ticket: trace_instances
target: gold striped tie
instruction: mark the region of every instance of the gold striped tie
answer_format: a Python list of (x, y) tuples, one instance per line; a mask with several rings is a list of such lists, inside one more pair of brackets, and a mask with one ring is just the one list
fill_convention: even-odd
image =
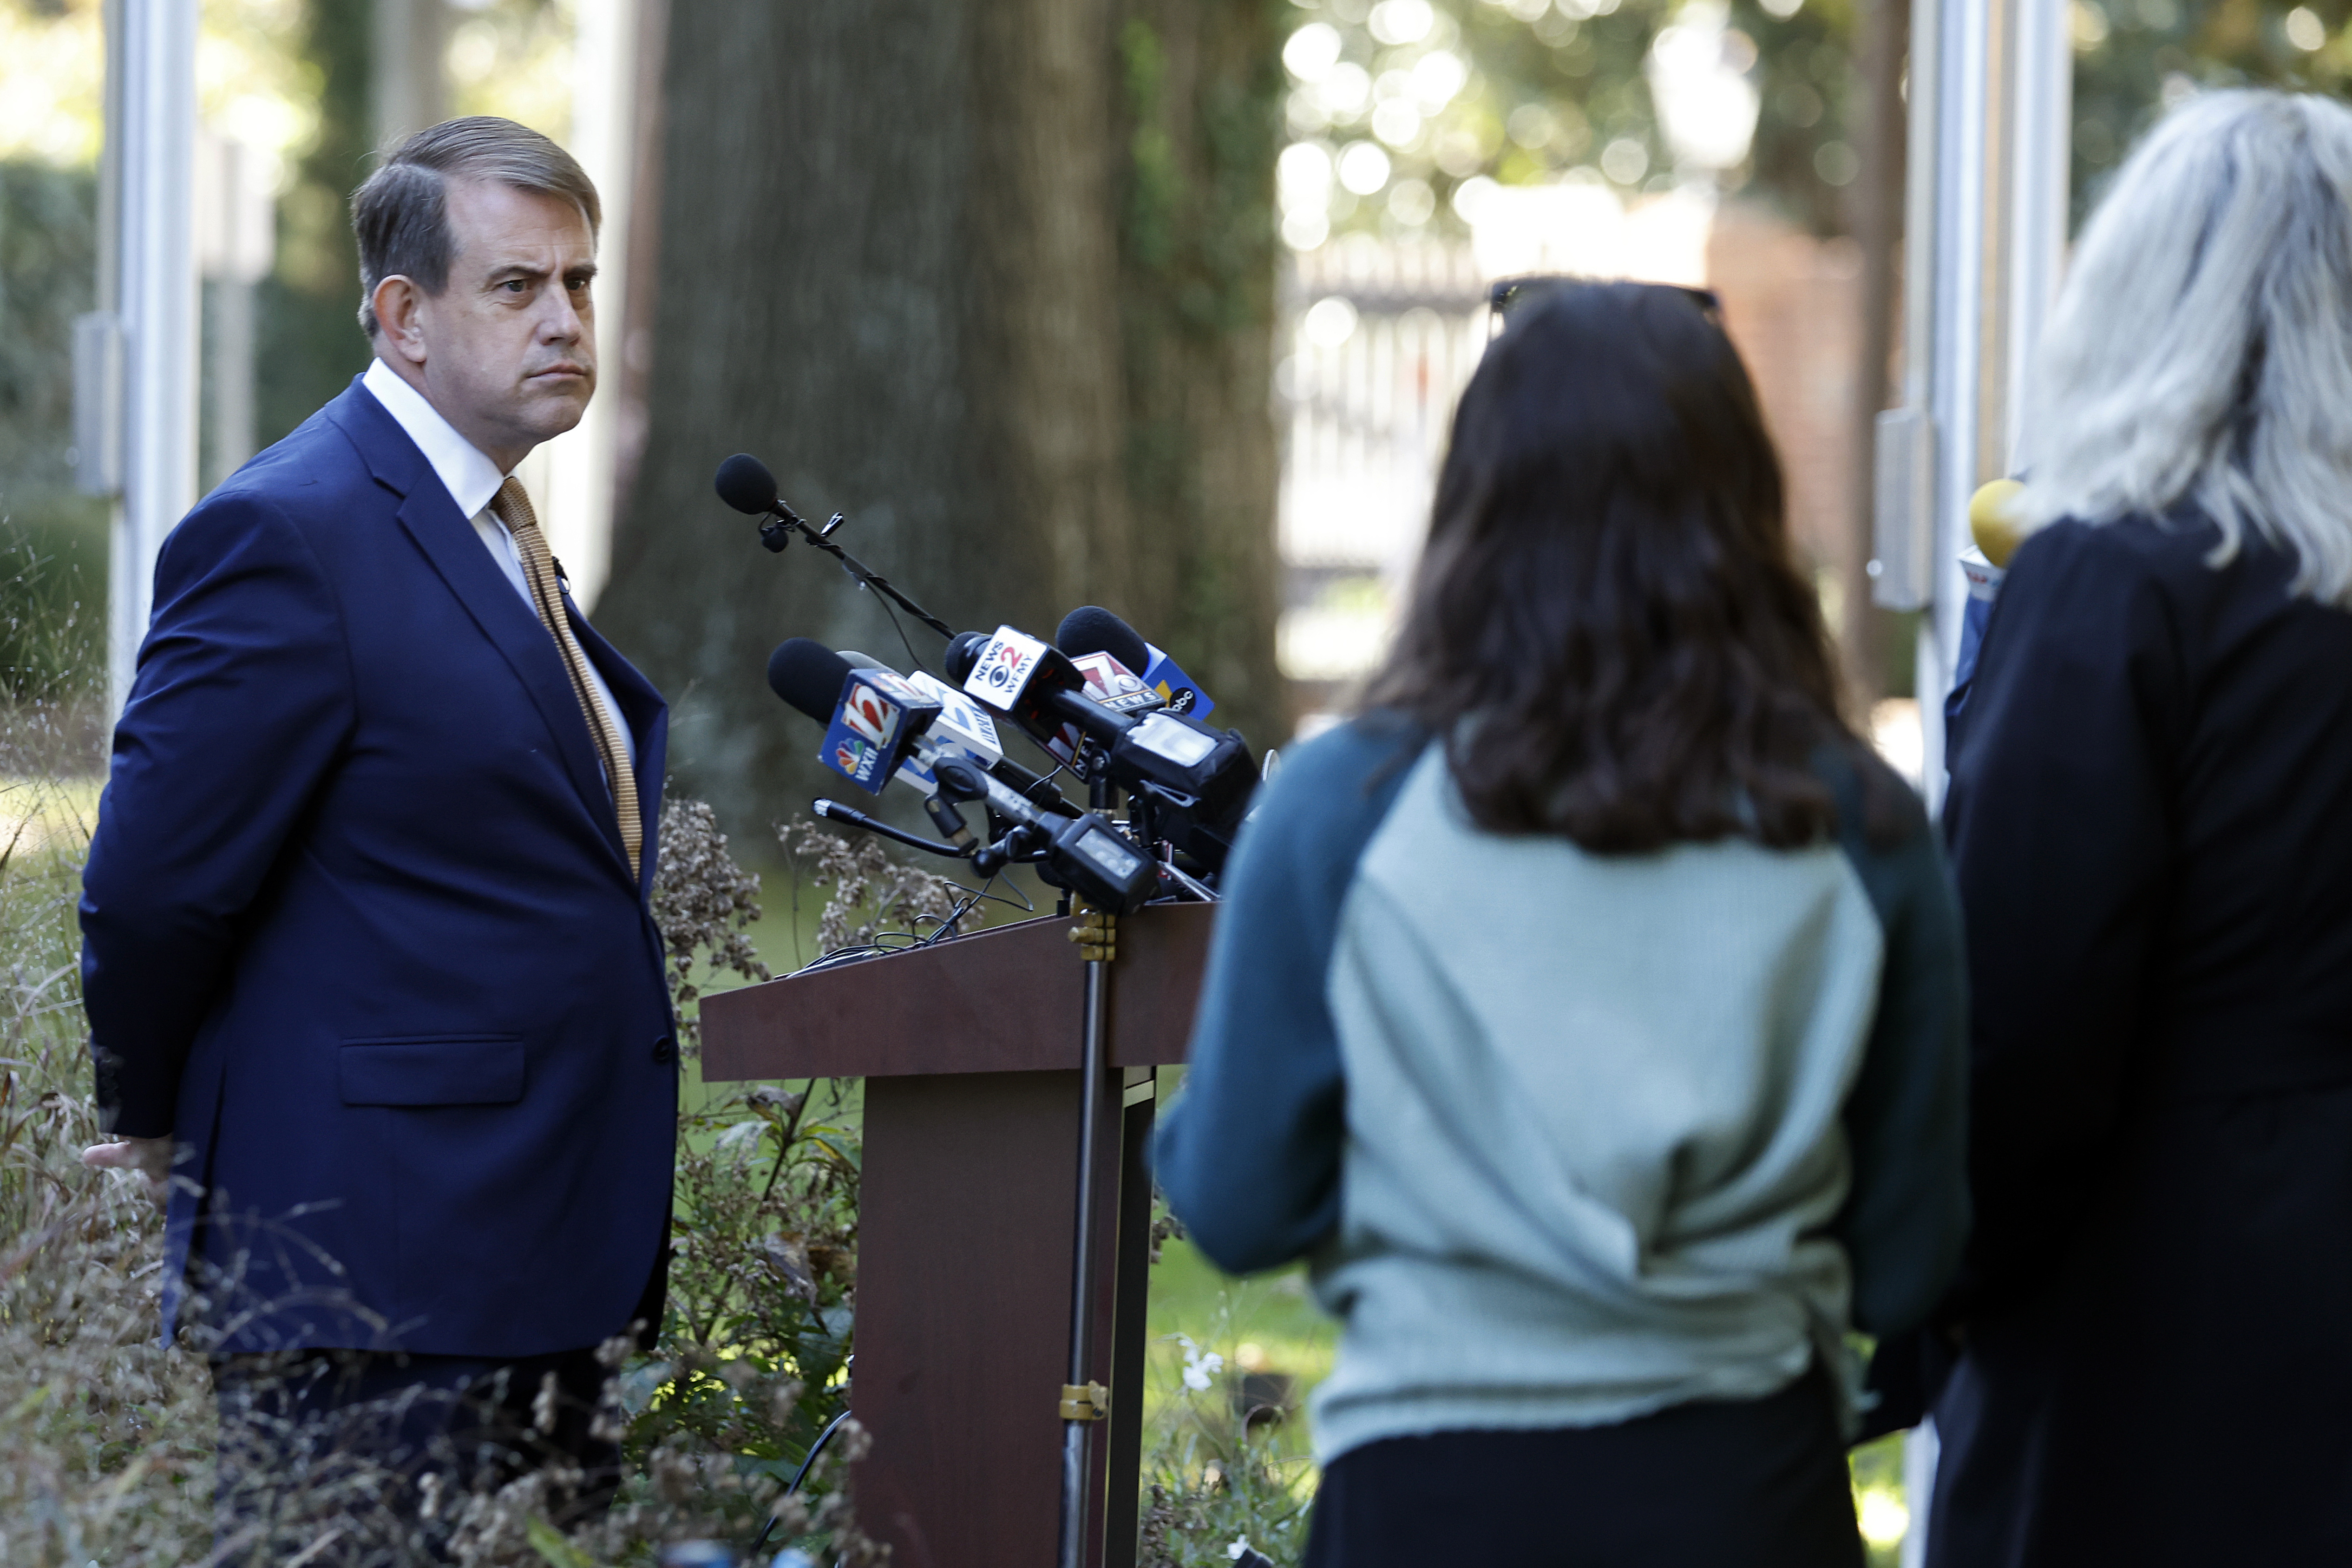
[(639, 873), (643, 837), (639, 799), (615, 715), (609, 711), (588, 678), (589, 664), (566, 616), (555, 565), (522, 483), (509, 476), (491, 501), (490, 508), (510, 531), (539, 617), (555, 640), (592, 737), (597, 748), (613, 799), (633, 879)]

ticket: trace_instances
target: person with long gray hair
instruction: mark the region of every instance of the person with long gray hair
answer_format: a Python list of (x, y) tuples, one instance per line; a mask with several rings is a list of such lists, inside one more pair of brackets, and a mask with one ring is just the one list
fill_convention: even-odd
[(1959, 1356), (1935, 1407), (1943, 1445), (1928, 1531), (1931, 1568), (2340, 1562), (2352, 1553), (2352, 110), (2317, 97), (2234, 91), (2199, 99), (2166, 119), (2131, 156), (2087, 224), (2031, 380), (2028, 516), (2040, 526), (2017, 552), (1986, 630), (1971, 700), (1954, 725), (1946, 825), (1964, 909), (1972, 991), (1970, 1173), (1976, 1229), (1944, 1321)]

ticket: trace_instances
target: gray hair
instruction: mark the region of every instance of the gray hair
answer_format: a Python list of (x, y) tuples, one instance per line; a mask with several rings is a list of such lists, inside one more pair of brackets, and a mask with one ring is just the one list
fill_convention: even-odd
[(352, 220), (359, 251), (362, 294), (358, 321), (372, 340), (379, 330), (372, 301), (376, 286), (386, 277), (405, 276), (429, 295), (445, 289), (456, 247), (446, 217), (446, 181), (454, 178), (495, 182), (516, 189), (572, 201), (583, 212), (593, 237), (601, 224), (601, 205), (593, 184), (572, 156), (543, 134), (502, 118), (478, 116), (449, 120), (413, 135), (398, 145), (352, 195)]
[(2129, 157), (2087, 225), (2038, 353), (2027, 396), (2030, 520), (2037, 524), (2065, 515), (2097, 523), (2130, 514), (2158, 514), (2185, 500), (2204, 510), (2223, 534), (2211, 563), (2233, 558), (2250, 524), (2298, 560), (2293, 590), (2320, 602), (2352, 607), (2352, 110), (2318, 96), (2236, 90), (2200, 97), (2167, 117)]

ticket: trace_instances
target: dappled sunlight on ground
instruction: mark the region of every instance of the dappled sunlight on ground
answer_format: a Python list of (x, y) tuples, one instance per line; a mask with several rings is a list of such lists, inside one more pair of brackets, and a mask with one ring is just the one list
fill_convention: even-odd
[(58, 779), (0, 776), (0, 853), (19, 853), (59, 847), (77, 848), (87, 842), (96, 821), (99, 798), (104, 782), (101, 777)]

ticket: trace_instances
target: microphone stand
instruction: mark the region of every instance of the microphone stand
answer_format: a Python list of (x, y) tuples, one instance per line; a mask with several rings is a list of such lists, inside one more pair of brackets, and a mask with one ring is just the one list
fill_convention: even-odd
[(770, 505), (768, 520), (760, 524), (762, 543), (772, 552), (781, 552), (789, 545), (795, 529), (809, 544), (833, 555), (854, 579), (869, 589), (879, 592), (942, 637), (952, 639), (955, 635), (951, 627), (835, 543), (829, 537), (846, 519), (836, 511), (820, 530), (810, 524), (779, 498)]
[[(1107, 1398), (1091, 1379), (1097, 1156), (1104, 1070), (1109, 960), (1097, 958), (1086, 961), (1082, 1026), (1082, 1094), (1069, 1361), (1060, 1409), (1065, 1425), (1062, 1460), (1062, 1502), (1057, 1568), (1085, 1568), (1090, 1429), (1108, 1415)], [(1112, 787), (1103, 768), (1090, 770), (1089, 808), (1103, 813), (1111, 808)]]

